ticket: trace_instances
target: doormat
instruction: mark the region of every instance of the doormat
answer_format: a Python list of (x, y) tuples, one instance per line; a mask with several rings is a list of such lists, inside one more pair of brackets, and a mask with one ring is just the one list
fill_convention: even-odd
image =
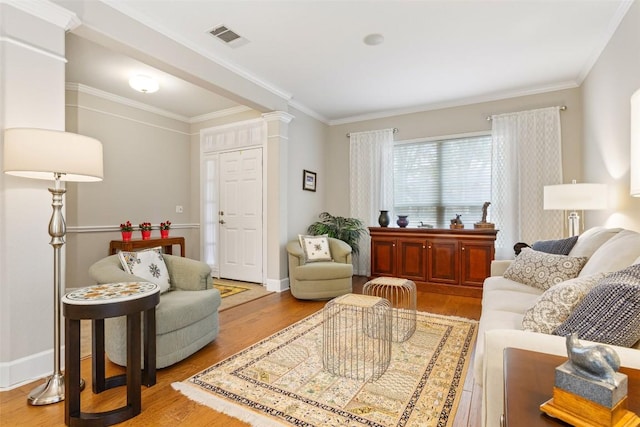
[(213, 287), (219, 291), (222, 298), (223, 298), (238, 294), (242, 292), (246, 292), (250, 289), (247, 287), (240, 286), (227, 284), (218, 282), (214, 279)]
[(332, 375), (322, 369), (322, 347), (323, 315), (320, 311), (296, 323), (183, 381), (172, 386), (191, 399), (256, 426), (358, 426), (377, 427), (404, 426), (408, 427), (451, 426), (459, 403), (477, 331), (477, 321), (422, 312), (418, 312), (416, 333), (404, 343), (393, 343), (391, 363), (386, 372), (375, 382), (363, 382)]

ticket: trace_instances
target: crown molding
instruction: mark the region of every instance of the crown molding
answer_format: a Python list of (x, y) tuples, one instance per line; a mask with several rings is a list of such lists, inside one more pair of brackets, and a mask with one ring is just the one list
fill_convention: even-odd
[(20, 0), (0, 0), (0, 4), (6, 4), (31, 15), (64, 29), (66, 31), (70, 31), (82, 24), (76, 14), (58, 5), (47, 0), (32, 0), (28, 1)]
[(294, 100), (288, 102), (289, 106), (296, 109), (317, 120), (325, 124), (329, 125), (330, 123), (327, 118), (304, 105)]
[(198, 123), (213, 119), (229, 116), (252, 110), (252, 108), (242, 105), (225, 109), (190, 118), (188, 123)]
[(296, 117), (291, 114), (283, 111), (273, 111), (275, 112), (271, 112), (262, 114), (263, 119), (268, 122), (271, 121), (280, 121), (286, 124), (290, 123), (290, 122)]
[(428, 104), (402, 109), (385, 111), (333, 120), (329, 121), (330, 126), (346, 124), (365, 121), (430, 111), (476, 104), (495, 101), (556, 91), (576, 88), (580, 85), (575, 81), (567, 81), (556, 85), (542, 86), (537, 88), (517, 91), (512, 91), (499, 93), (486, 96), (467, 98), (438, 103)]
[(54, 59), (64, 63), (68, 62), (66, 58), (53, 52), (23, 41), (7, 36), (0, 35), (0, 42), (10, 43), (15, 45), (37, 53)]

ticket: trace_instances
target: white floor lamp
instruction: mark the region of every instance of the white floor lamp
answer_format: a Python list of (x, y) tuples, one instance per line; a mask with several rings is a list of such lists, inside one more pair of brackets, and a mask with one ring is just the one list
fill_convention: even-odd
[(44, 384), (34, 389), (28, 396), (28, 403), (32, 405), (46, 405), (64, 400), (64, 377), (61, 372), (60, 350), (61, 320), (60, 306), (61, 288), (61, 249), (65, 242), (66, 227), (62, 211), (63, 203), (63, 196), (66, 191), (61, 185), (61, 181), (90, 182), (103, 180), (103, 166), (102, 145), (98, 140), (77, 134), (60, 131), (30, 128), (13, 128), (4, 130), (4, 144), (3, 169), (5, 173), (16, 176), (54, 181), (54, 188), (49, 188), (53, 199), (52, 204), (53, 212), (49, 225), (50, 243), (54, 250), (54, 371)]
[(580, 235), (580, 217), (577, 211), (588, 210), (607, 209), (607, 193), (605, 184), (577, 183), (574, 179), (572, 184), (564, 184), (544, 186), (544, 210), (560, 210), (569, 211), (568, 221), (569, 237)]

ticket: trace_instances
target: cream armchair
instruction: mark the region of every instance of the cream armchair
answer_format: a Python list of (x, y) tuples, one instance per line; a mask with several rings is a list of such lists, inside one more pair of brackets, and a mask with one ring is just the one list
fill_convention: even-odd
[(286, 247), (288, 254), (290, 289), (293, 296), (299, 299), (328, 299), (352, 292), (352, 280), (353, 270), (351, 252), (351, 247), (346, 243), (338, 239), (328, 238), (330, 250), (333, 261), (311, 262), (305, 263), (303, 250), (298, 240), (289, 242)]
[[(219, 332), (218, 311), (221, 301), (220, 292), (213, 288), (210, 267), (205, 263), (195, 260), (164, 254), (164, 258), (170, 278), (171, 288), (160, 296), (160, 302), (156, 308), (156, 367), (161, 368), (174, 364), (191, 355), (215, 339)], [(122, 366), (126, 366), (126, 317), (105, 319), (105, 351), (111, 361)], [(96, 262), (89, 269), (90, 275), (98, 284), (137, 281), (147, 281), (124, 271), (117, 255), (112, 255)]]

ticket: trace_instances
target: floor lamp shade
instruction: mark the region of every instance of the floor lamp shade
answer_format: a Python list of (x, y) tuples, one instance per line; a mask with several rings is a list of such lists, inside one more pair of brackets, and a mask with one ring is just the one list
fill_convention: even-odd
[(91, 182), (103, 180), (103, 157), (102, 144), (96, 139), (68, 132), (31, 128), (11, 128), (4, 131), (3, 170), (7, 174), (28, 178), (54, 180), (54, 187), (48, 189), (52, 196), (52, 205), (53, 211), (49, 225), (50, 244), (54, 249), (53, 288), (54, 370), (45, 383), (35, 388), (28, 396), (27, 400), (30, 405), (46, 405), (65, 400), (65, 383), (61, 368), (60, 356), (61, 350), (60, 346), (61, 326), (60, 299), (62, 291), (61, 269), (61, 249), (65, 242), (66, 228), (63, 215), (63, 199), (66, 189), (62, 188), (61, 181)]
[(68, 132), (42, 129), (22, 128), (5, 129), (4, 144), (3, 171), (7, 174), (29, 178), (53, 180), (55, 174), (59, 174), (62, 181), (71, 181), (82, 182), (101, 181), (103, 177), (103, 161), (102, 144), (96, 139)]
[(631, 96), (630, 138), (631, 136), (630, 145), (630, 195), (636, 197), (640, 197), (640, 88)]

